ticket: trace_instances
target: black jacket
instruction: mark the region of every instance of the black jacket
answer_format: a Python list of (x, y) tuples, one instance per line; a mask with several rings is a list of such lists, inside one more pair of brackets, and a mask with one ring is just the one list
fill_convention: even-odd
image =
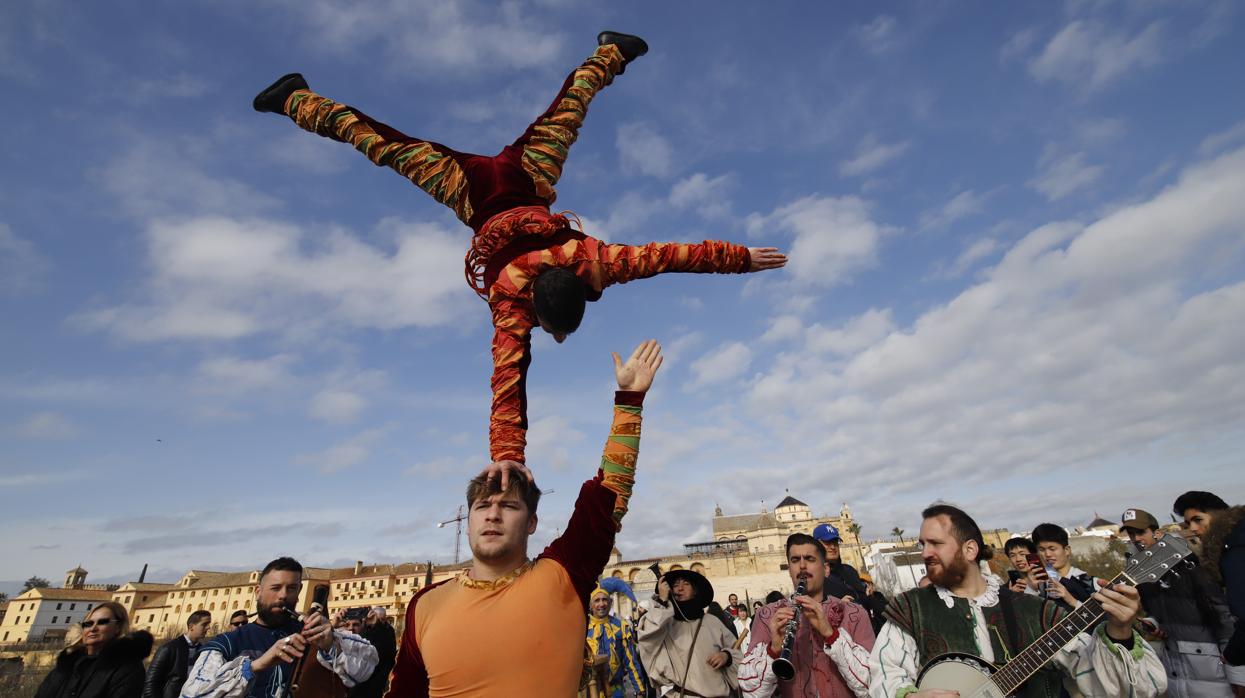
[(139, 631), (114, 642), (95, 657), (87, 657), (81, 647), (63, 650), (58, 656), (54, 667), (39, 687), (34, 698), (139, 698), (143, 690), (144, 674), (143, 661), (151, 651), (153, 639), (150, 633)]
[(374, 625), (363, 629), (361, 636), (376, 648), (378, 655), (378, 664), (370, 677), (349, 690), (348, 698), (381, 698), (387, 688), (391, 670), (394, 666), (397, 650), (395, 630), (385, 622), (379, 622)]
[(190, 647), (184, 635), (164, 643), (157, 651), (147, 670), (146, 677), (141, 698), (178, 698), (189, 673), (189, 663)]
[(825, 595), (841, 599), (845, 596), (851, 595), (856, 603), (863, 605), (867, 594), (863, 583), (854, 567), (843, 562), (827, 562), (828, 568), (828, 574), (825, 584)]

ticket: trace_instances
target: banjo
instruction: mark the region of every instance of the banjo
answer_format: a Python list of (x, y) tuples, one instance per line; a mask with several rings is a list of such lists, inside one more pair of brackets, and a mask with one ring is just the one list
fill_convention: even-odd
[[(1068, 614), (1029, 646), (1000, 667), (979, 657), (965, 653), (946, 653), (931, 659), (922, 669), (917, 680), (917, 690), (937, 689), (958, 691), (963, 698), (1005, 698), (1014, 694), (1021, 685), (1053, 658), (1070, 641), (1096, 623), (1104, 614), (1100, 602), (1091, 598)], [(1123, 583), (1133, 585), (1158, 581), (1191, 553), (1187, 542), (1175, 535), (1166, 535), (1146, 550), (1135, 554), (1127, 561), (1124, 571), (1111, 580), (1111, 584)]]

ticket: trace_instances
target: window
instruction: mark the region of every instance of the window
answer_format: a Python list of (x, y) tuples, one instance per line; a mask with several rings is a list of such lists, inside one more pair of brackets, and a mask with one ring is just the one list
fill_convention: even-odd
[(71, 603), (69, 611), (70, 610), (75, 610), (76, 604), (77, 603)]
[(51, 623), (55, 625), (58, 621), (58, 617), (57, 616), (53, 616)]
[(62, 608), (62, 603), (57, 603), (56, 608), (56, 610), (61, 610)]
[(89, 603), (88, 603), (86, 607), (86, 610), (89, 611), (92, 609), (93, 604)]

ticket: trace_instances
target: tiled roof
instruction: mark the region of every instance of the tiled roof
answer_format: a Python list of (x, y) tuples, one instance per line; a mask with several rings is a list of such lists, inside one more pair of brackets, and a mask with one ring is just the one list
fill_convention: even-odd
[(778, 508), (789, 506), (808, 506), (808, 505), (788, 495), (777, 505), (777, 509)]
[(755, 530), (768, 527), (776, 526), (777, 522), (771, 514), (765, 513), (714, 517), (713, 526), (715, 534), (724, 531), (747, 530)]
[(32, 589), (18, 596), (19, 599), (30, 599), (39, 598), (47, 600), (64, 600), (75, 601), (79, 600), (92, 601), (110, 601), (114, 592), (101, 590), (73, 589), (47, 587)]

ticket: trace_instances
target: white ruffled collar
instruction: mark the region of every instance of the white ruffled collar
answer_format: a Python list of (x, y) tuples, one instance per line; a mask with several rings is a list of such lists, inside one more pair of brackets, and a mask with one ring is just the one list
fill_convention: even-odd
[[(993, 607), (999, 603), (1000, 578), (992, 574), (983, 574), (987, 587), (982, 594), (972, 599), (966, 599), (970, 604), (979, 607)], [(934, 584), (937, 592), (948, 608), (953, 608), (956, 596), (948, 589)]]

